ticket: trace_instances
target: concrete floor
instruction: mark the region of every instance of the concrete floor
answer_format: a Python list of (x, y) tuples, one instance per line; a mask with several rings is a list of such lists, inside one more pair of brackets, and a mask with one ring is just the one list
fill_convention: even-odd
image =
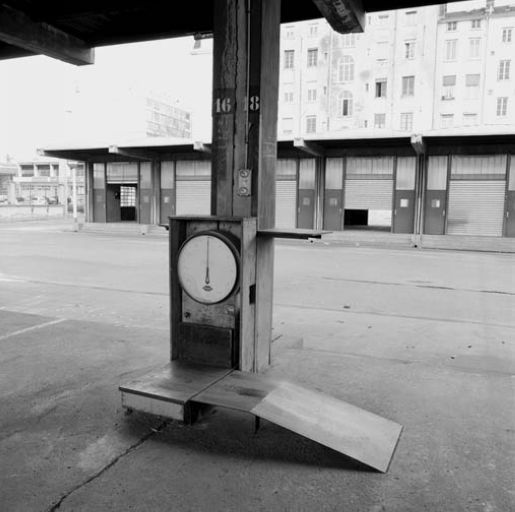
[(388, 474), (375, 473), (345, 457), (265, 421), (256, 436), (252, 417), (217, 408), (190, 427), (138, 414), (126, 417), (121, 409), (117, 385), (134, 372), (142, 372), (168, 357), (167, 248), (165, 237), (62, 232), (62, 227), (43, 223), (0, 224), (0, 511), (255, 511), (455, 511), (508, 512), (515, 509), (515, 264), (513, 255), (405, 250), (351, 248), (320, 244), (277, 244), (273, 364), (268, 372), (326, 392), (404, 424), (404, 430)]

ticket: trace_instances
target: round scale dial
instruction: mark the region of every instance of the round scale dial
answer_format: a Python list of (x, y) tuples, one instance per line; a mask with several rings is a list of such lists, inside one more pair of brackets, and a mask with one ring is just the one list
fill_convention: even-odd
[(178, 260), (178, 277), (183, 290), (195, 301), (206, 304), (214, 304), (225, 300), (235, 290), (238, 280), (239, 263), (236, 249), (228, 237), (218, 232), (202, 232), (194, 235), (185, 241), (180, 250)]

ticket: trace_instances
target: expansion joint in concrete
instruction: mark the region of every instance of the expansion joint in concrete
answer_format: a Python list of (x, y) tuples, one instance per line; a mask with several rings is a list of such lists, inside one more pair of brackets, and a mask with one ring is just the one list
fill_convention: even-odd
[(146, 441), (156, 434), (160, 432), (168, 425), (169, 421), (163, 421), (157, 428), (153, 428), (135, 443), (131, 445), (123, 452), (116, 457), (96, 473), (64, 494), (45, 511), (48, 512), (53, 512), (59, 509), (66, 499), (79, 490), (88, 485), (100, 477), (123, 458), (141, 446)]

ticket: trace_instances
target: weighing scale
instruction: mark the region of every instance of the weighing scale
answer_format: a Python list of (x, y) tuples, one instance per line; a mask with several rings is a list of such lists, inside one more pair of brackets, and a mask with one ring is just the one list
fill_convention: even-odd
[[(273, 289), (274, 238), (320, 238), (324, 232), (313, 230), (283, 230), (275, 228), (275, 188), (277, 145), (277, 121), (281, 4), (280, 0), (213, 0), (213, 75), (211, 160), (212, 164), (211, 217), (170, 217), (169, 222), (170, 276), (170, 362), (140, 378), (120, 386), (123, 407), (191, 423), (198, 408), (207, 405), (231, 408), (268, 420), (345, 454), (380, 471), (386, 471), (403, 427), (396, 423), (322, 393), (270, 377), (266, 372), (270, 359)], [(363, 10), (339, 0), (314, 0), (320, 10), (338, 32), (362, 31), (365, 17)], [(304, 145), (306, 151), (318, 153), (307, 141)]]

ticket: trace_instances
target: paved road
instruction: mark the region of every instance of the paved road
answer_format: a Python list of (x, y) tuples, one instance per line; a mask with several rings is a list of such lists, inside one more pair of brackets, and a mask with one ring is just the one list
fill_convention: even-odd
[(277, 244), (276, 252), (274, 336), (274, 362), (270, 372), (330, 393), (402, 423), (406, 427), (388, 475), (371, 474), (334, 453), (268, 423), (256, 437), (249, 417), (220, 410), (189, 429), (173, 424), (163, 426), (148, 417), (123, 418), (115, 385), (132, 371), (140, 371), (166, 359), (168, 347), (167, 245), (164, 237), (62, 232), (42, 224), (0, 225), (0, 496), (1, 510), (73, 510), (333, 510), (364, 511), (459, 510), (488, 512), (515, 509), (515, 392), (515, 273), (513, 255), (407, 250), (347, 248), (315, 244)]

